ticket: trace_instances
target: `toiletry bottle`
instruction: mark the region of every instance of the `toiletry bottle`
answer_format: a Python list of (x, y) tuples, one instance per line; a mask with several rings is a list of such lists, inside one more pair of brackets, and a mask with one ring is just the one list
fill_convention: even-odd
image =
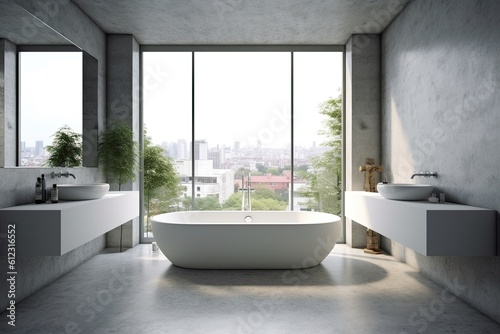
[(43, 174), (41, 174), (41, 180), (42, 198), (42, 203), (45, 203), (47, 201), (47, 197), (46, 184), (45, 175)]
[(432, 193), (430, 198), (428, 200), (429, 202), (434, 203), (439, 203), (439, 199), (436, 197), (436, 193)]
[(35, 203), (38, 204), (43, 203), (42, 198), (42, 189), (41, 178), (39, 177), (37, 177), (37, 180), (35, 190)]
[(440, 193), (439, 198), (439, 203), (446, 203), (445, 196), (445, 194), (444, 193)]
[(58, 201), (58, 191), (57, 184), (53, 184), (53, 188), (51, 189), (51, 193), (50, 198), (52, 203), (57, 203)]

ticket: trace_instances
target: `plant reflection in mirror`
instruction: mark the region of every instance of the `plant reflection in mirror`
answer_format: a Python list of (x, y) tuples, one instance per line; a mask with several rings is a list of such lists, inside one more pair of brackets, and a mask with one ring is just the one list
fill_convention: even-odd
[(82, 135), (73, 131), (69, 126), (65, 125), (53, 134), (54, 139), (51, 145), (47, 146), (46, 148), (50, 155), (47, 161), (47, 165), (50, 167), (77, 167), (82, 165)]

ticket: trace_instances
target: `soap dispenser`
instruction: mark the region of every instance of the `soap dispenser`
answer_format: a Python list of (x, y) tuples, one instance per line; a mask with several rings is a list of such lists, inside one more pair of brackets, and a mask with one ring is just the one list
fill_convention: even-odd
[(57, 203), (58, 201), (58, 191), (57, 184), (53, 184), (53, 188), (51, 189), (51, 193), (50, 198), (52, 203)]
[(43, 174), (41, 174), (41, 181), (42, 199), (42, 203), (45, 203), (47, 200), (47, 195), (46, 184), (45, 175)]
[(42, 186), (41, 179), (42, 178), (38, 177), (37, 178), (35, 189), (35, 202), (36, 204), (40, 204), (43, 203), (42, 194)]

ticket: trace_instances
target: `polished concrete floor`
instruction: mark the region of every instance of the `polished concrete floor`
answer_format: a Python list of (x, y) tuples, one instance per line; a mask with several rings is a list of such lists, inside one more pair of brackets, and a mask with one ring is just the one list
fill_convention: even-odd
[[(387, 255), (369, 255), (358, 249), (352, 249), (345, 245), (338, 245), (319, 267), (303, 270), (192, 270), (175, 267), (160, 253), (151, 252), (151, 245), (141, 245), (122, 253), (106, 252), (96, 256), (61, 278), (17, 305), (16, 328), (7, 326), (6, 313), (1, 314), (0, 333), (103, 333), (288, 333), (394, 333), (398, 334), (419, 333), (500, 333), (500, 325), (461, 301), (453, 294), (419, 275), (415, 270)], [(461, 282), (455, 282), (455, 293), (459, 293), (468, 287)]]

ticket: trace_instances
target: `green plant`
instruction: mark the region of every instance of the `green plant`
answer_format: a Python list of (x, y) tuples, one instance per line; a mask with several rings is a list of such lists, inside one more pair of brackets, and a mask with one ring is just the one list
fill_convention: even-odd
[(98, 149), (97, 160), (102, 172), (108, 181), (118, 183), (119, 190), (121, 190), (121, 185), (130, 181), (135, 180), (137, 172), (139, 168), (139, 152), (138, 143), (134, 140), (134, 136), (133, 132), (123, 121), (119, 120), (114, 122), (110, 127), (99, 134), (97, 149)]
[(171, 158), (164, 155), (164, 148), (152, 144), (151, 140), (147, 135), (145, 129), (144, 142), (144, 195), (146, 211), (146, 228), (149, 232), (149, 226), (151, 214), (157, 214), (164, 211), (172, 205), (177, 204), (178, 198), (182, 193), (182, 187), (179, 182), (180, 181)]
[(326, 116), (324, 122), (325, 128), (320, 133), (326, 135), (327, 141), (321, 145), (329, 147), (327, 151), (320, 155), (312, 158), (312, 162), (313, 172), (304, 172), (300, 174), (309, 181), (308, 185), (302, 188), (299, 192), (302, 196), (308, 198), (306, 204), (308, 208), (324, 212), (336, 214), (340, 214), (341, 210), (342, 182), (342, 94), (337, 97), (329, 99), (320, 105), (320, 114)]
[[(101, 168), (104, 175), (109, 182), (114, 182), (118, 183), (118, 190), (121, 190), (121, 185), (130, 181), (135, 180), (137, 172), (139, 168), (139, 145), (134, 139), (134, 133), (123, 121), (119, 120), (113, 123), (109, 128), (99, 133), (98, 143), (97, 147), (98, 151), (97, 158), (98, 163)], [(120, 253), (122, 250), (122, 246), (123, 224), (120, 230)]]
[(46, 148), (50, 155), (47, 161), (47, 165), (51, 167), (74, 167), (81, 166), (82, 162), (82, 135), (73, 131), (69, 126), (65, 125), (55, 132), (53, 136), (54, 138), (52, 145), (47, 146)]

